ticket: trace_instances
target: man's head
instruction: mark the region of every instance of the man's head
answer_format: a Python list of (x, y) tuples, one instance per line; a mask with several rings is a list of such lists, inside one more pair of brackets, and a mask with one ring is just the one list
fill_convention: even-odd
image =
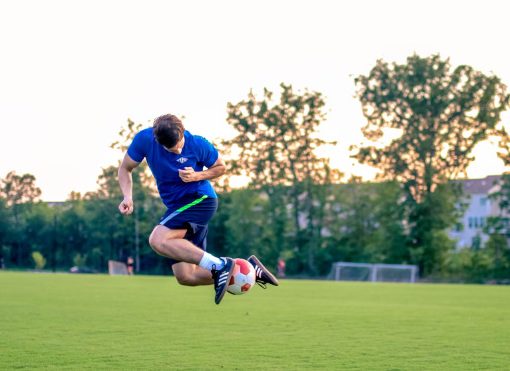
[(184, 128), (180, 119), (175, 116), (171, 114), (167, 114), (159, 117), (154, 120), (153, 128), (153, 132), (157, 142), (172, 152), (178, 151), (179, 154), (181, 149), (182, 150), (184, 134)]

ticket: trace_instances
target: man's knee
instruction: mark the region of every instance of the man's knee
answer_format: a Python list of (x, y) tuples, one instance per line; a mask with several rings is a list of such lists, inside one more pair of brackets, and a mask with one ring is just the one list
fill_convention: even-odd
[(161, 234), (154, 230), (149, 237), (149, 244), (154, 251), (160, 254), (162, 250), (164, 238), (162, 238)]
[(168, 245), (173, 240), (177, 239), (181, 239), (184, 237), (186, 230), (171, 230), (165, 227), (158, 226), (154, 229), (149, 237), (149, 244), (154, 251), (161, 255), (164, 255), (164, 246), (165, 242)]

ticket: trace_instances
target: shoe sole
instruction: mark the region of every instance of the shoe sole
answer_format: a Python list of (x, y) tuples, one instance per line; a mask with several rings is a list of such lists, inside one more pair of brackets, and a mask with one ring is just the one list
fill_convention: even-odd
[(269, 277), (272, 282), (267, 282), (275, 286), (279, 286), (279, 282), (275, 276), (262, 264), (256, 256), (253, 255), (249, 257), (248, 260), (254, 260), (257, 265), (263, 270), (265, 274)]
[(235, 260), (234, 262), (232, 258), (233, 263), (230, 268), (226, 283), (220, 295), (217, 299), (215, 297), (215, 302), (218, 306), (222, 300), (227, 290), (230, 280), (232, 276), (235, 265)]

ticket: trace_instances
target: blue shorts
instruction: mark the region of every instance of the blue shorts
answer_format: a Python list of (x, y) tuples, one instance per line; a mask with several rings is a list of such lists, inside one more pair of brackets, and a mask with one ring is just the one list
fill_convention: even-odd
[[(169, 209), (161, 219), (159, 224), (171, 229), (186, 229), (187, 231), (184, 238), (205, 251), (207, 248), (208, 223), (215, 213), (218, 206), (218, 200), (205, 195), (196, 194), (184, 197), (178, 203), (175, 208)], [(172, 264), (178, 262), (170, 258)]]

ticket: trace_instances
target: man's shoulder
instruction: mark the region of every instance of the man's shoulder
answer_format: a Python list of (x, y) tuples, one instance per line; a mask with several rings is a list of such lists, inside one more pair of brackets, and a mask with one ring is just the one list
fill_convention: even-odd
[(127, 151), (128, 155), (136, 162), (141, 162), (145, 156), (146, 156), (150, 149), (152, 144), (153, 139), (152, 128), (149, 128), (138, 131), (135, 135)]
[(153, 128), (151, 127), (140, 130), (138, 133), (135, 134), (134, 141), (136, 141), (142, 143), (148, 143), (152, 141), (153, 135)]
[(153, 129), (152, 127), (148, 127), (148, 128), (143, 129), (138, 132), (137, 135), (147, 137), (152, 137), (153, 135)]
[(206, 138), (204, 136), (192, 134), (192, 133), (186, 130), (184, 134), (185, 135), (185, 139), (194, 145), (199, 146), (210, 144), (210, 141)]

